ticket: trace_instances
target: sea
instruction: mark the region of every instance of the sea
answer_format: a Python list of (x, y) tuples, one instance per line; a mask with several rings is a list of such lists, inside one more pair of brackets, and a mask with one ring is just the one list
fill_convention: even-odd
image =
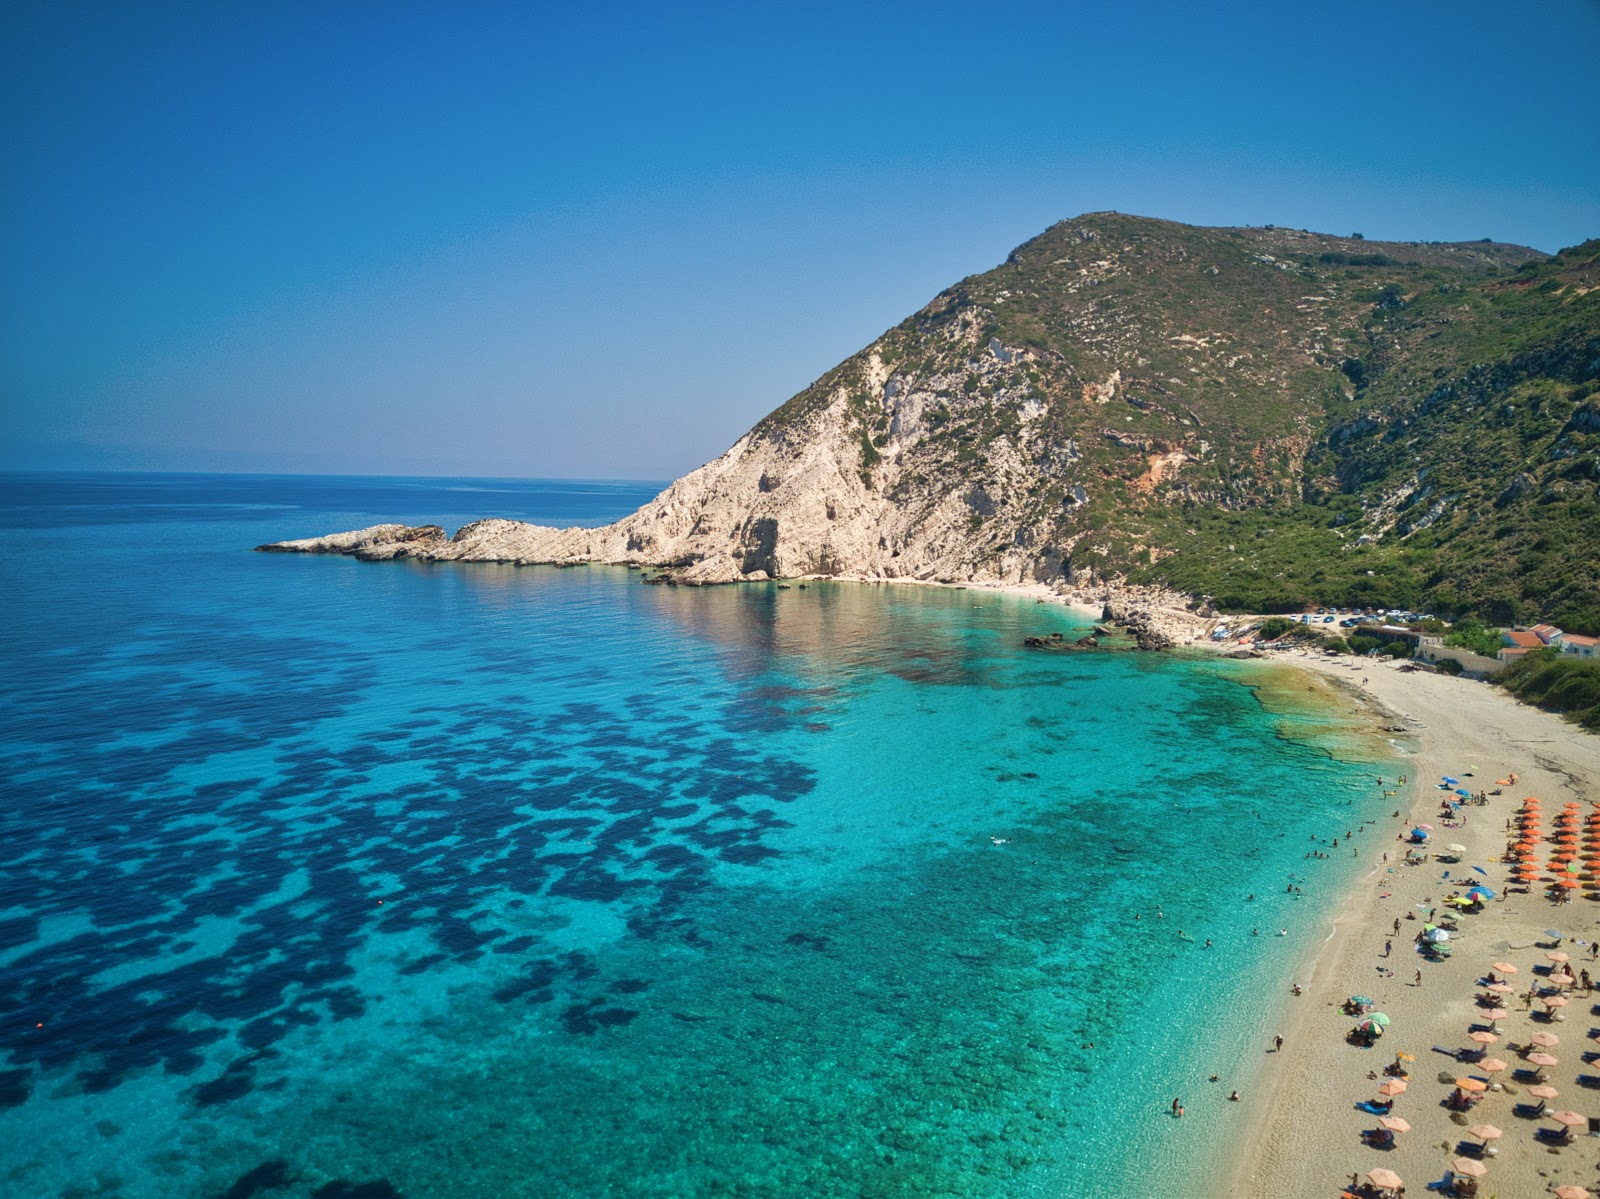
[(1396, 751), (1317, 679), (1286, 668), (1195, 654), (1026, 648), (1027, 635), (1083, 636), (1091, 615), (992, 590), (818, 581), (705, 588), (650, 586), (628, 568), (384, 562), (252, 552), (258, 544), (394, 521), (455, 526), (488, 515), (554, 525), (606, 524), (650, 499), (658, 483), (229, 475), (17, 473), (0, 476), (4, 640), (0, 719), (0, 1189), (3, 1199), (434, 1199), (660, 1197), (1170, 1196), (1212, 1192), (1246, 1131), (1230, 1092), (1260, 1086), (1295, 972), (1328, 932), (1332, 906), (1379, 845)]

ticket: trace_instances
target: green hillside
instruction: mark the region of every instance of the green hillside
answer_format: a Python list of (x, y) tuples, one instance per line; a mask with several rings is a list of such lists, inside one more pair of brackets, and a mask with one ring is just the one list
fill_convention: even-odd
[[(999, 268), (964, 280), (765, 419), (757, 438), (794, 440), (842, 388), (855, 397), (863, 479), (912, 504), (932, 490), (968, 495), (971, 531), (993, 537), (983, 554), (1029, 545), (1077, 578), (1167, 582), (1233, 609), (1290, 611), (1309, 604), (1368, 604), (1479, 614), (1499, 624), (1545, 616), (1575, 631), (1600, 631), (1600, 500), (1600, 241), (1553, 256), (1497, 243), (1381, 243), (1278, 228), (1204, 229), (1117, 214), (1094, 214), (1059, 224), (1014, 251)], [(926, 434), (910, 443), (893, 423), (916, 420)], [(916, 393), (916, 412), (901, 414), (891, 398)], [(892, 473), (881, 462), (889, 444), (901, 445)]]

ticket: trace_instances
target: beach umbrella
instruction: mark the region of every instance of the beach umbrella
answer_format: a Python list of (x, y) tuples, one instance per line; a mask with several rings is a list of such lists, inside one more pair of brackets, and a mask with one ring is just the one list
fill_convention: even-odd
[(1555, 885), (1563, 889), (1572, 889), (1582, 887), (1582, 881), (1576, 878), (1568, 877), (1557, 881)]
[(1509, 1068), (1509, 1064), (1501, 1059), (1495, 1058), (1488, 1058), (1476, 1064), (1480, 1070), (1487, 1073), (1495, 1073), (1502, 1072)]
[(1528, 1087), (1527, 1094), (1542, 1100), (1552, 1100), (1558, 1097), (1559, 1093), (1557, 1089), (1547, 1084), (1540, 1084)]
[(1496, 893), (1492, 890), (1488, 888), (1480, 886), (1474, 886), (1468, 893), (1468, 898), (1476, 898), (1480, 896), (1489, 900), (1496, 898)]
[(1560, 1045), (1560, 1039), (1554, 1034), (1541, 1031), (1533, 1034), (1530, 1038), (1530, 1042), (1543, 1048), (1554, 1048)]
[(1441, 776), (1444, 783), (1452, 785), (1456, 785), (1460, 780), (1450, 776)]
[(1455, 1085), (1461, 1090), (1474, 1093), (1484, 1093), (1487, 1089), (1487, 1084), (1475, 1078), (1467, 1077), (1455, 1079)]
[(1487, 1174), (1487, 1169), (1481, 1162), (1469, 1158), (1457, 1157), (1452, 1159), (1451, 1164), (1456, 1173), (1470, 1177), (1481, 1177)]
[(1389, 1026), (1391, 1022), (1390, 1016), (1382, 1012), (1373, 1012), (1369, 1018), (1373, 1023), (1385, 1028)]
[(1370, 997), (1362, 995), (1350, 996), (1347, 1001), (1349, 1004), (1357, 1006), (1372, 1006), (1376, 1001)]
[(1386, 1168), (1375, 1168), (1367, 1173), (1368, 1180), (1374, 1185), (1380, 1188), (1395, 1190), (1404, 1185), (1400, 1176), (1393, 1171)]
[(1402, 1118), (1385, 1116), (1379, 1118), (1378, 1124), (1392, 1132), (1402, 1133), (1411, 1131), (1410, 1123)]
[(1586, 1117), (1579, 1113), (1569, 1110), (1559, 1110), (1546, 1113), (1545, 1117), (1567, 1127), (1586, 1126), (1588, 1122)]
[(1559, 1065), (1559, 1060), (1550, 1054), (1539, 1052), (1534, 1052), (1527, 1055), (1525, 1060), (1532, 1064), (1541, 1068), (1553, 1068)]
[(1570, 1001), (1565, 997), (1560, 995), (1543, 997), (1542, 1001), (1547, 1008), (1557, 1008), (1567, 1006)]
[(1439, 943), (1446, 942), (1450, 939), (1450, 935), (1448, 931), (1440, 928), (1433, 928), (1425, 934), (1428, 942)]
[(1498, 1139), (1503, 1136), (1503, 1131), (1496, 1126), (1489, 1124), (1479, 1124), (1469, 1128), (1468, 1132), (1474, 1137), (1486, 1143), (1492, 1140)]
[(1405, 1092), (1408, 1084), (1402, 1079), (1391, 1079), (1378, 1088), (1378, 1093), (1385, 1097), (1393, 1097)]
[(1581, 1186), (1570, 1184), (1554, 1187), (1553, 1194), (1559, 1199), (1593, 1199), (1591, 1192)]
[[(1558, 963), (1565, 963), (1570, 960), (1569, 955), (1558, 950), (1548, 952), (1544, 955), (1547, 960)], [(1549, 935), (1549, 930), (1546, 930), (1546, 934)]]
[(1518, 968), (1513, 964), (1505, 962), (1495, 962), (1491, 964), (1493, 970), (1506, 974), (1514, 974), (1518, 972)]
[(1421, 830), (1429, 832), (1433, 831), (1433, 826), (1427, 823), (1423, 823), (1416, 826)]
[(1491, 1021), (1498, 1021), (1506, 1018), (1509, 1013), (1504, 1008), (1494, 1007), (1479, 1013), (1485, 1018)]
[(1457, 843), (1452, 843), (1444, 847), (1447, 853), (1461, 855), (1467, 852), (1466, 847)]
[(1511, 993), (1514, 989), (1510, 985), (1502, 982), (1489, 985), (1485, 990), (1498, 994)]
[(1481, 1031), (1469, 1033), (1469, 1039), (1479, 1044), (1485, 1045), (1494, 1043), (1498, 1041), (1498, 1036), (1492, 1033)]
[(1455, 794), (1463, 798), (1470, 798), (1471, 792), (1465, 789), (1458, 789)]

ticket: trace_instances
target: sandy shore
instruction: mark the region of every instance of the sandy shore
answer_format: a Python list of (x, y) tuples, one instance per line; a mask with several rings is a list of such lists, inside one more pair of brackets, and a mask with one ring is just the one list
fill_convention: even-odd
[[(1285, 663), (1341, 679), (1388, 724), (1406, 724), (1417, 747), (1394, 807), (1401, 811), (1358, 834), (1355, 845), (1373, 864), (1330, 912), (1331, 935), (1308, 955), (1294, 978), (1305, 988), (1277, 1027), (1263, 1029), (1263, 1070), (1242, 1116), (1251, 1133), (1239, 1146), (1236, 1168), (1214, 1193), (1242, 1199), (1334, 1199), (1355, 1174), (1383, 1165), (1399, 1174), (1413, 1197), (1446, 1175), (1470, 1124), (1491, 1123), (1505, 1130), (1478, 1190), (1483, 1197), (1537, 1196), (1562, 1183), (1600, 1189), (1600, 1150), (1581, 1131), (1571, 1147), (1553, 1150), (1534, 1138), (1553, 1124), (1512, 1114), (1528, 1097), (1509, 1071), (1468, 1117), (1455, 1116), (1443, 1106), (1451, 1080), (1472, 1070), (1436, 1050), (1471, 1047), (1467, 1034), (1479, 1020), (1476, 982), (1495, 960), (1515, 963), (1520, 990), (1503, 1005), (1511, 1011), (1490, 1054), (1522, 1066), (1510, 1043), (1523, 1044), (1534, 1031), (1554, 1032), (1562, 1041), (1550, 1080), (1562, 1094), (1551, 1106), (1600, 1117), (1600, 1091), (1577, 1085), (1577, 1076), (1600, 1074), (1582, 1055), (1600, 1051), (1590, 1007), (1600, 998), (1575, 995), (1563, 1022), (1534, 1022), (1522, 1001), (1535, 966), (1544, 966), (1545, 929), (1559, 929), (1575, 963), (1600, 978), (1589, 946), (1600, 934), (1600, 903), (1585, 897), (1557, 907), (1542, 892), (1508, 893), (1502, 864), (1506, 821), (1524, 795), (1543, 799), (1547, 829), (1564, 802), (1579, 800), (1587, 814), (1600, 794), (1600, 740), (1482, 683), (1422, 672), (1403, 673), (1391, 662), (1284, 655)], [(1423, 918), (1464, 877), (1491, 886), (1501, 897), (1479, 916), (1462, 916), (1452, 959), (1430, 964), (1417, 955), (1413, 941)], [(1416, 1055), (1408, 1088), (1392, 1109), (1412, 1125), (1390, 1152), (1363, 1146), (1359, 1133), (1377, 1122), (1353, 1104), (1372, 1098), (1397, 1049)], [(1445, 828), (1438, 817), (1440, 776), (1470, 773), (1474, 793), (1515, 771), (1520, 781), (1484, 806), (1467, 806), (1465, 827)], [(1458, 842), (1469, 849), (1461, 862), (1405, 866), (1397, 834), (1424, 820), (1435, 825), (1434, 845)], [(1387, 1035), (1370, 1051), (1345, 1043), (1354, 1020), (1339, 1008), (1354, 993), (1372, 996), (1393, 1021)], [(1286, 1038), (1281, 1052), (1266, 1052), (1273, 1034)]]

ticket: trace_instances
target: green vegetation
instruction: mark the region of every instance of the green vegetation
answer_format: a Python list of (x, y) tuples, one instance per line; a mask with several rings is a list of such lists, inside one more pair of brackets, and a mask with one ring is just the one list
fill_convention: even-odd
[(879, 475), (889, 412), (901, 396), (917, 395), (922, 427), (897, 444), (888, 495), (917, 503), (929, 492), (997, 481), (995, 511), (973, 529), (975, 562), (1001, 545), (1050, 549), (1079, 573), (1166, 584), (1209, 598), (1223, 612), (1289, 613), (1320, 605), (1400, 608), (1501, 626), (1547, 619), (1572, 632), (1600, 633), (1600, 249), (1600, 239), (1546, 257), (1526, 248), (1489, 243), (1385, 243), (1272, 228), (1206, 229), (1103, 212), (1060, 223), (1016, 249), (1000, 267), (961, 281), (773, 413), (756, 428), (757, 436), (802, 441), (816, 416), (843, 400), (859, 434), (863, 475)]
[(1502, 636), (1498, 629), (1489, 628), (1475, 617), (1467, 617), (1455, 624), (1444, 638), (1444, 645), (1467, 650), (1485, 657), (1495, 657), (1504, 644)]
[(1526, 655), (1495, 676), (1493, 681), (1521, 699), (1551, 711), (1560, 713), (1587, 729), (1600, 732), (1600, 661), (1561, 654), (1548, 649)]

